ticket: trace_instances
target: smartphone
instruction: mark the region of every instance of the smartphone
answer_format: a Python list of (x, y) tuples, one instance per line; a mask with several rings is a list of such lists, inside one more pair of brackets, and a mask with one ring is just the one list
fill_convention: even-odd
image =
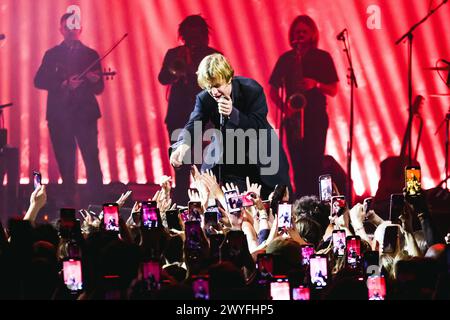
[(76, 217), (76, 209), (72, 208), (61, 208), (60, 211), (60, 222), (59, 220), (60, 229), (69, 230), (73, 229), (75, 227)]
[(400, 228), (399, 230), (399, 225), (393, 224), (395, 225), (390, 225), (386, 226), (384, 235), (383, 244), (383, 253), (392, 253), (396, 252), (398, 244), (399, 234)]
[(328, 286), (328, 265), (327, 256), (322, 254), (313, 254), (310, 259), (310, 274), (311, 284), (313, 288), (319, 290), (324, 288)]
[(183, 222), (185, 222), (189, 221), (189, 210), (187, 209), (179, 209), (181, 210), (179, 215)]
[(332, 234), (333, 248), (333, 253), (337, 256), (343, 256), (345, 255), (346, 243), (346, 234), (345, 230), (334, 230)]
[(332, 196), (332, 192), (333, 188), (332, 183), (332, 178), (330, 174), (325, 174), (327, 175), (321, 175), (319, 178), (319, 197), (320, 201), (328, 202), (331, 200)]
[(150, 288), (158, 288), (161, 280), (161, 267), (158, 261), (148, 261), (142, 263), (142, 267), (141, 267), (143, 279), (147, 282)]
[(310, 264), (310, 257), (315, 253), (314, 246), (312, 245), (301, 245), (301, 249), (302, 265), (305, 266)]
[(302, 286), (300, 286), (296, 288), (293, 288), (292, 293), (293, 300), (302, 300), (309, 301), (310, 299), (310, 290), (308, 287)]
[(290, 279), (282, 277), (284, 278), (275, 278), (271, 281), (270, 286), (270, 292), (271, 300), (290, 300), (290, 287), (289, 280)]
[(331, 216), (334, 217), (339, 217), (345, 212), (346, 206), (346, 201), (345, 196), (341, 195), (339, 196), (333, 196), (331, 199)]
[(34, 171), (33, 174), (33, 179), (34, 189), (36, 189), (42, 185), (42, 177), (40, 172)]
[(372, 276), (368, 277), (367, 282), (369, 300), (385, 300), (386, 292), (386, 287), (385, 278), (382, 276), (378, 275), (376, 276)]
[(280, 203), (278, 206), (278, 230), (287, 229), (291, 227), (291, 219), (292, 205), (290, 204), (284, 203)]
[(159, 228), (160, 226), (160, 222), (161, 220), (159, 216), (159, 210), (157, 207), (157, 202), (155, 201), (145, 201), (141, 203), (141, 222), (142, 226), (146, 229), (150, 229)]
[(106, 231), (119, 232), (119, 208), (117, 203), (105, 203), (107, 204), (103, 204), (103, 220), (104, 226)]
[(259, 273), (262, 278), (268, 278), (272, 277), (274, 270), (274, 266), (273, 255), (271, 254), (258, 254), (257, 259), (257, 268)]
[(200, 221), (186, 221), (185, 224), (185, 232), (186, 240), (185, 238), (186, 243), (185, 244), (188, 251), (189, 252), (193, 252), (193, 253), (202, 251), (201, 250), (201, 244), (202, 234), (201, 225)]
[(230, 230), (226, 235), (223, 243), (221, 247), (221, 260), (233, 262), (236, 266), (241, 264), (241, 255), (243, 248), (247, 246), (247, 240), (245, 235), (242, 231), (238, 230)]
[(192, 288), (195, 300), (209, 300), (210, 298), (209, 284), (209, 280), (208, 276), (193, 276), (192, 279)]
[(204, 214), (205, 220), (204, 225), (205, 223), (205, 229), (208, 229), (210, 225), (211, 226), (217, 226), (220, 213), (218, 207), (216, 206), (211, 206), (207, 208)]
[(389, 220), (393, 223), (400, 223), (400, 221), (399, 217), (403, 214), (405, 203), (403, 194), (391, 194), (390, 201), (390, 211)]
[(363, 257), (363, 265), (364, 273), (366, 276), (377, 275), (380, 273), (379, 260), (379, 252), (377, 251), (366, 251)]
[(243, 205), (242, 201), (242, 197), (239, 197), (237, 190), (229, 190), (231, 191), (227, 191), (224, 193), (226, 202), (227, 203), (228, 211), (230, 214), (239, 215), (241, 214), (241, 209)]
[(371, 197), (367, 197), (369, 198), (365, 198), (363, 202), (363, 208), (365, 216), (367, 216), (368, 212), (373, 209), (372, 208), (373, 198)]
[(252, 199), (256, 199), (257, 196), (256, 195), (254, 192), (249, 192), (244, 195), (242, 195), (242, 199), (243, 207), (250, 207), (254, 205)]
[(202, 207), (201, 202), (197, 201), (190, 201), (188, 204), (188, 220), (191, 221), (200, 221), (202, 220), (201, 216), (202, 212)]
[(359, 236), (347, 236), (346, 239), (347, 264), (350, 268), (355, 269), (359, 267), (360, 266), (361, 258), (361, 240)]
[(179, 210), (175, 209), (177, 210), (170, 210), (166, 211), (166, 218), (168, 229), (175, 229), (181, 231), (182, 231), (182, 227), (180, 221)]
[(411, 197), (415, 197), (421, 195), (422, 192), (421, 187), (421, 170), (420, 166), (406, 166), (405, 169), (405, 183), (406, 195)]
[(83, 286), (82, 269), (81, 260), (69, 259), (63, 261), (63, 276), (64, 282), (69, 290), (72, 292), (78, 292), (83, 290)]

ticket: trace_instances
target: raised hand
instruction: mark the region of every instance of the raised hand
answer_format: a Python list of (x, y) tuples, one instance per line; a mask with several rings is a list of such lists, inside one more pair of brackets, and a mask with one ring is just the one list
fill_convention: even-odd
[(130, 191), (130, 190), (122, 194), (121, 195), (117, 201), (116, 200), (117, 205), (118, 203), (119, 209), (122, 208), (126, 201), (129, 197), (131, 195), (132, 191)]
[(232, 183), (226, 183), (226, 185), (221, 187), (223, 188), (222, 189), (224, 193), (228, 191), (237, 190), (237, 193), (240, 194), (238, 187)]
[(246, 193), (250, 193), (251, 192), (255, 193), (258, 197), (260, 197), (262, 185), (260, 185), (256, 183), (251, 183), (249, 178), (247, 175), (246, 180), (247, 189)]

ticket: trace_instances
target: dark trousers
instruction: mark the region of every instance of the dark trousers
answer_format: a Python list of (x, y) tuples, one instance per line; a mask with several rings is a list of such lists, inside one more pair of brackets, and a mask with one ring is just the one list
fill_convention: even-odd
[(309, 109), (305, 109), (304, 136), (301, 140), (300, 131), (301, 124), (300, 117), (294, 117), (284, 120), (284, 127), (286, 134), (288, 149), (290, 156), (294, 174), (294, 179), (296, 190), (296, 198), (306, 195), (318, 195), (319, 189), (318, 182), (318, 178), (322, 171), (328, 124), (328, 119), (326, 115), (322, 114), (311, 114)]
[(97, 120), (81, 123), (75, 121), (48, 123), (49, 132), (56, 158), (64, 185), (67, 191), (74, 189), (76, 182), (75, 178), (76, 152), (76, 146), (78, 145), (86, 168), (87, 182), (88, 186), (93, 189), (102, 185), (103, 181), (99, 158)]

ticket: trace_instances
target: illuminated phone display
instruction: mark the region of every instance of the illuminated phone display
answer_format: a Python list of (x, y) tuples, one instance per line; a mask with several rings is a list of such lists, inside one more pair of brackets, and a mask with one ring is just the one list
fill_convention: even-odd
[(319, 190), (320, 200), (323, 201), (327, 202), (331, 200), (332, 196), (332, 180), (331, 175), (323, 175), (319, 177)]
[(386, 292), (386, 287), (385, 278), (382, 276), (369, 276), (367, 280), (367, 284), (368, 290), (369, 300), (385, 300)]
[(82, 270), (81, 265), (81, 261), (79, 260), (75, 260), (71, 259), (69, 260), (63, 261), (63, 274), (64, 282), (69, 290), (74, 291), (79, 291), (83, 289)]
[(345, 230), (334, 230), (332, 235), (333, 245), (333, 253), (338, 256), (343, 256), (345, 255), (346, 243), (346, 235)]
[(407, 166), (405, 169), (405, 183), (406, 193), (407, 195), (412, 197), (419, 196), (421, 193), (421, 171), (420, 167)]
[(151, 201), (149, 202), (142, 202), (142, 223), (145, 228), (150, 229), (159, 227), (158, 210), (157, 206), (156, 201)]
[(272, 299), (273, 300), (290, 300), (290, 287), (288, 279), (276, 279), (270, 283), (270, 291)]
[(103, 207), (103, 217), (105, 229), (106, 231), (110, 231), (119, 232), (119, 209), (117, 204), (105, 204)]
[(311, 283), (314, 288), (319, 289), (325, 288), (328, 284), (328, 272), (327, 257), (323, 255), (313, 255), (310, 259), (310, 269)]

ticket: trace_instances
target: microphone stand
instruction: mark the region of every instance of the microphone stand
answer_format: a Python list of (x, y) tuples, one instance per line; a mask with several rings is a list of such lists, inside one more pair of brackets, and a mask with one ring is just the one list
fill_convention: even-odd
[(349, 140), (347, 146), (347, 196), (347, 201), (350, 207), (352, 206), (353, 194), (353, 188), (351, 168), (352, 162), (353, 140), (354, 116), (354, 89), (359, 87), (358, 86), (356, 78), (354, 71), (350, 49), (350, 43), (348, 40), (348, 35), (345, 37), (345, 33), (337, 39), (343, 42), (344, 47), (343, 51), (345, 52), (349, 66), (348, 70), (349, 74), (346, 78), (350, 80), (350, 115), (349, 136)]
[[(443, 0), (443, 2), (434, 9), (430, 10), (428, 14), (421, 20), (415, 24), (400, 38), (394, 43), (397, 45), (400, 43), (406, 38), (408, 39), (408, 98), (409, 108), (408, 127), (412, 125), (413, 113), (412, 107), (413, 103), (412, 98), (412, 61), (413, 39), (413, 31), (420, 25), (424, 22), (442, 6), (448, 2), (448, 0)], [(411, 131), (410, 131), (407, 138), (408, 144), (408, 161), (409, 165), (412, 165), (412, 140)]]
[(222, 156), (221, 162), (219, 159), (218, 168), (218, 183), (219, 185), (223, 185), (222, 182), (222, 169), (224, 158), (224, 148), (225, 150), (224, 140), (225, 136), (224, 135), (225, 123), (225, 119), (223, 115), (224, 114), (219, 113), (220, 117), (220, 122), (219, 127), (220, 125), (220, 130), (222, 137), (222, 148), (221, 152), (222, 152), (221, 158)]
[(439, 132), (441, 127), (445, 122), (446, 128), (445, 149), (445, 174), (444, 174), (446, 178), (442, 181), (441, 181), (439, 185), (445, 183), (445, 189), (449, 188), (448, 187), (448, 183), (447, 181), (450, 175), (449, 172), (449, 156), (450, 136), (450, 131), (449, 133), (450, 127), (449, 125), (450, 121), (450, 106), (449, 109), (445, 117), (442, 121), (437, 130), (435, 133), (435, 135)]

